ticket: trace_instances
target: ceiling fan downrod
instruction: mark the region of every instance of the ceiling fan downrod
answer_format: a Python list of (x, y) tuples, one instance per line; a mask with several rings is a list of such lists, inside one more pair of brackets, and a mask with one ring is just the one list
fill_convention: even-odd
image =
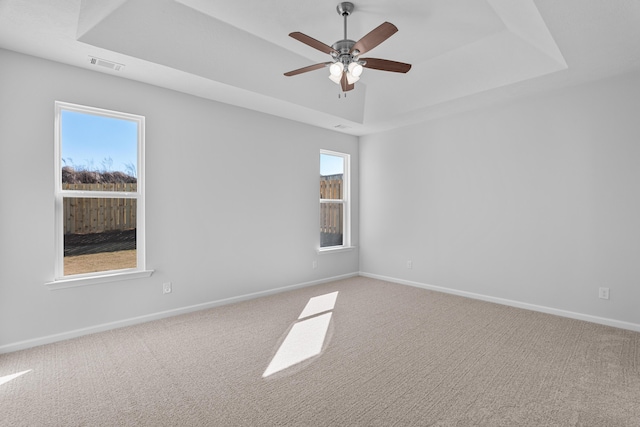
[(350, 2), (342, 2), (337, 5), (336, 9), (339, 15), (343, 16), (344, 28), (344, 36), (343, 40), (337, 41), (331, 46), (336, 52), (332, 55), (336, 61), (341, 62), (346, 67), (351, 62), (355, 60), (355, 58), (359, 52), (356, 51), (352, 52), (351, 51), (356, 42), (347, 38), (347, 19), (354, 9), (354, 4)]
[(354, 8), (354, 4), (350, 2), (343, 2), (339, 4), (338, 4), (336, 8), (339, 15), (343, 16), (344, 22), (344, 40), (347, 40), (347, 17), (353, 12)]

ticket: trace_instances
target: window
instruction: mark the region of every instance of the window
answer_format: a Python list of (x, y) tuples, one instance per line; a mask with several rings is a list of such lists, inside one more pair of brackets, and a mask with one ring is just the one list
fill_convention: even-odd
[(350, 246), (350, 231), (349, 176), (350, 156), (347, 154), (321, 150), (320, 155), (320, 249), (328, 249), (345, 248)]
[(48, 285), (71, 280), (104, 278), (145, 272), (148, 277), (151, 273), (145, 271), (144, 234), (144, 117), (135, 115), (60, 102), (55, 102), (55, 203), (56, 249), (55, 281)]

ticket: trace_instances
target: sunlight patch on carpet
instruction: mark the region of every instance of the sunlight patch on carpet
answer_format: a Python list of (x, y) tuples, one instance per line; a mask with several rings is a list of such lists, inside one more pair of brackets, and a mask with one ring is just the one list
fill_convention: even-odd
[(292, 328), (269, 365), (263, 374), (264, 378), (310, 358), (320, 353), (329, 324), (332, 313), (327, 313), (322, 315), (315, 317), (296, 323)]
[(2, 385), (29, 372), (33, 371), (30, 369), (31, 370), (27, 370), (17, 373), (0, 377), (0, 385)]
[(338, 291), (335, 292), (311, 298), (303, 310), (298, 319), (301, 319), (318, 314), (323, 312), (332, 310), (334, 308), (338, 293)]
[(338, 292), (331, 293), (311, 298), (298, 318), (298, 322), (294, 324), (262, 376), (263, 378), (281, 371), (317, 355), (321, 352), (329, 326), (334, 306), (337, 298)]

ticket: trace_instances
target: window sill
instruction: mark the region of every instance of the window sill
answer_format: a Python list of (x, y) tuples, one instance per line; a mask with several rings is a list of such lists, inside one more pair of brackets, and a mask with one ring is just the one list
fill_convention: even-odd
[(357, 247), (353, 246), (340, 246), (342, 247), (337, 247), (325, 248), (317, 249), (317, 253), (320, 255), (325, 254), (330, 254), (344, 252), (348, 252), (353, 250)]
[(96, 276), (84, 277), (66, 278), (45, 283), (45, 286), (50, 290), (56, 290), (91, 285), (126, 280), (149, 277), (153, 274), (154, 270), (144, 270), (140, 271), (121, 272)]

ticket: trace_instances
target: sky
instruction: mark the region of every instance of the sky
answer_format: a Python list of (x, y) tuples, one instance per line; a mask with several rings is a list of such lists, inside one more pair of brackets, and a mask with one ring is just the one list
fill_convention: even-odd
[(137, 122), (65, 110), (62, 110), (61, 144), (62, 148), (62, 166), (71, 166), (77, 169), (85, 168), (89, 170), (108, 171), (112, 172), (119, 171), (127, 173), (133, 172), (128, 165), (132, 165), (137, 168)]
[(320, 153), (320, 175), (323, 176), (341, 174), (344, 172), (343, 161), (344, 163), (344, 158), (340, 156), (336, 156)]

